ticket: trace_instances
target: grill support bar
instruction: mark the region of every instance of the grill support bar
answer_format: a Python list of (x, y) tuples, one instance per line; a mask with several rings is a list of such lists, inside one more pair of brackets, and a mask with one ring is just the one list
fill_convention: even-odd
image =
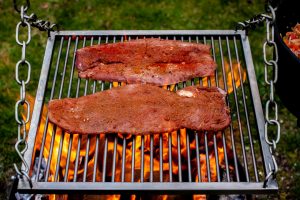
[(38, 182), (34, 182), (32, 190), (31, 190), (28, 181), (19, 180), (19, 193), (30, 193), (33, 189), (38, 193), (53, 193), (54, 190), (57, 194), (80, 193), (110, 194), (123, 193), (128, 193), (132, 194), (137, 193), (148, 191), (159, 194), (177, 194), (192, 193), (199, 194), (203, 193), (210, 194), (264, 194), (275, 193), (279, 189), (273, 186), (263, 189), (263, 182), (253, 183), (248, 183), (242, 182), (236, 183), (221, 183), (217, 182), (213, 183), (191, 183), (185, 182), (184, 184), (180, 183), (168, 183), (170, 182), (162, 183), (157, 182), (156, 184), (150, 183), (109, 183), (95, 182), (97, 183), (87, 182), (68, 183), (60, 182), (53, 183), (49, 182), (45, 183)]
[[(264, 132), (264, 122), (265, 122), (263, 110), (261, 105), (262, 105), (259, 93), (258, 88), (257, 82), (253, 80), (257, 80), (256, 77), (253, 63), (252, 56), (251, 49), (249, 43), (248, 38), (246, 35), (242, 35), (241, 40), (244, 52), (244, 55), (248, 55), (249, 56), (245, 56), (245, 61), (247, 65), (248, 78), (250, 83), (250, 87), (253, 101), (253, 106), (254, 108), (257, 121), (257, 127), (260, 134), (259, 133), (260, 140), (261, 150), (264, 162), (264, 166), (265, 174), (269, 173), (268, 163), (273, 163), (272, 158), (272, 156), (270, 152), (268, 144), (266, 142)], [(271, 180), (269, 184), (278, 188), (277, 183), (275, 180)]]

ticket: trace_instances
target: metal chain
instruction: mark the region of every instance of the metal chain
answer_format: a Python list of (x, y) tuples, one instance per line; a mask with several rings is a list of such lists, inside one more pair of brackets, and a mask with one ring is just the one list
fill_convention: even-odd
[[(280, 139), (280, 124), (278, 120), (278, 107), (274, 97), (274, 85), (277, 81), (278, 77), (278, 51), (277, 46), (274, 40), (274, 24), (276, 19), (275, 10), (271, 5), (268, 5), (267, 11), (270, 13), (270, 17), (266, 17), (266, 40), (263, 46), (264, 69), (265, 71), (265, 82), (269, 87), (269, 98), (266, 103), (265, 108), (265, 120), (266, 118), (265, 127), (265, 138), (266, 142), (270, 147), (270, 152), (272, 157), (273, 167), (271, 167), (271, 163), (269, 163), (269, 172), (265, 178), (264, 184), (266, 187), (268, 182), (271, 177), (274, 179), (278, 171), (278, 166), (275, 157), (276, 146)], [(273, 130), (275, 130), (275, 137), (270, 137), (270, 127), (273, 127)], [(268, 50), (273, 53), (270, 59), (268, 59)]]
[[(278, 77), (278, 51), (277, 46), (274, 40), (274, 25), (276, 18), (275, 12), (277, 8), (272, 8), (270, 1), (266, 8), (266, 9), (269, 14), (263, 14), (257, 15), (249, 20), (244, 21), (237, 24), (236, 29), (240, 29), (245, 30), (247, 34), (250, 29), (254, 29), (258, 25), (262, 25), (265, 21), (266, 25), (266, 40), (263, 45), (263, 53), (264, 67), (265, 77), (264, 75), (265, 82), (269, 87), (269, 98), (265, 105), (265, 125), (264, 134), (266, 143), (269, 145), (272, 158), (272, 163), (268, 164), (269, 171), (266, 176), (264, 182), (264, 187), (266, 187), (269, 180), (272, 178), (274, 179), (276, 175), (278, 170), (278, 166), (275, 158), (275, 154), (276, 146), (280, 139), (280, 124), (278, 120), (278, 106), (275, 100), (274, 95), (274, 85), (277, 81)], [(270, 128), (273, 127), (273, 131), (275, 129), (276, 136), (273, 138), (270, 137)], [(273, 51), (273, 55), (270, 55), (268, 59), (268, 54)]]
[(58, 29), (59, 29), (57, 24), (51, 24), (51, 22), (43, 20), (38, 19), (37, 15), (33, 13), (30, 16), (26, 15), (24, 16), (25, 18), (32, 27), (36, 27), (37, 28), (41, 31), (47, 31), (48, 33), (48, 37), (50, 33), (52, 31), (58, 31)]
[[(20, 85), (20, 99), (16, 102), (15, 107), (15, 119), (18, 125), (18, 139), (15, 145), (15, 149), (21, 160), (24, 167), (20, 168), (14, 162), (14, 167), (20, 179), (21, 178), (26, 177), (32, 187), (31, 179), (28, 174), (29, 172), (29, 167), (27, 163), (24, 158), (24, 155), (28, 147), (26, 139), (27, 135), (26, 125), (30, 119), (30, 105), (26, 98), (26, 87), (30, 80), (31, 66), (29, 62), (26, 58), (26, 46), (30, 43), (31, 39), (31, 26), (26, 19), (25, 16), (26, 11), (29, 7), (29, 1), (26, 3), (28, 4), (20, 6), (20, 11), (16, 4), (14, 4), (15, 9), (20, 12), (20, 21), (16, 26), (16, 43), (21, 46), (21, 59), (17, 62), (15, 72), (15, 78), (16, 82)], [(26, 37), (22, 41), (20, 37), (22, 30), (28, 33)], [(20, 75), (26, 73), (27, 77), (20, 77)], [(22, 113), (26, 113), (26, 117), (22, 117)]]
[[(51, 24), (51, 22), (43, 20), (38, 19), (37, 15), (33, 13), (31, 15), (27, 15), (26, 12), (30, 6), (30, 1), (28, 0), (26, 0), (26, 4), (24, 5), (23, 6), (23, 11), (22, 10), (22, 9), (18, 7), (16, 0), (13, 0), (13, 2), (15, 10), (21, 14), (21, 21), (24, 23), (29, 23), (32, 27), (36, 27), (37, 28), (41, 31), (47, 31), (49, 37), (50, 32), (53, 31), (58, 31), (58, 25), (56, 24)], [(23, 13), (22, 15), (22, 11)]]
[(271, 16), (269, 16), (265, 14), (260, 14), (255, 16), (250, 19), (243, 22), (238, 22), (236, 28), (236, 30), (242, 29), (240, 30), (245, 30), (246, 34), (247, 36), (249, 32), (249, 30), (253, 30), (254, 29), (258, 26), (262, 26), (266, 20), (266, 19), (270, 17)]
[[(30, 105), (26, 98), (26, 87), (30, 81), (31, 67), (30, 63), (26, 58), (26, 46), (30, 43), (31, 39), (31, 27), (35, 27), (42, 31), (47, 31), (49, 36), (51, 31), (58, 31), (58, 26), (55, 24), (51, 24), (49, 21), (39, 20), (35, 14), (27, 15), (26, 13), (30, 6), (30, 1), (28, 0), (23, 4), (18, 5), (17, 0), (13, 0), (13, 4), (15, 9), (20, 15), (20, 21), (16, 26), (16, 43), (21, 46), (22, 53), (21, 54), (21, 59), (17, 62), (15, 72), (15, 78), (16, 82), (20, 85), (20, 99), (16, 102), (15, 107), (15, 119), (18, 125), (18, 139), (15, 145), (16, 151), (20, 158), (23, 165), (20, 169), (14, 162), (14, 167), (19, 178), (25, 177), (28, 181), (31, 188), (32, 186), (32, 182), (29, 176), (29, 167), (28, 163), (24, 160), (24, 155), (28, 147), (27, 138), (27, 134), (26, 125), (30, 120)], [(21, 40), (19, 35), (24, 35), (25, 33), (21, 34), (22, 30), (27, 32), (25, 39)], [(26, 72), (27, 77), (19, 77)], [(22, 116), (22, 113), (26, 113), (26, 117)]]

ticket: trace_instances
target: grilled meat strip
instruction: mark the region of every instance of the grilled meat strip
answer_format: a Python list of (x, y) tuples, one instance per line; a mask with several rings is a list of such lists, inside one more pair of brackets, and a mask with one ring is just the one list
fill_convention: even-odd
[(79, 72), (79, 77), (84, 78), (97, 80), (122, 82), (131, 83), (149, 83), (155, 85), (166, 85), (173, 84), (193, 78), (213, 75), (216, 68), (216, 64), (210, 54), (210, 46), (202, 44), (193, 43), (170, 40), (154, 39), (138, 39), (132, 41), (98, 45), (81, 48), (76, 53), (76, 62), (75, 64)]
[(218, 131), (227, 127), (230, 122), (230, 114), (229, 109), (226, 105), (225, 100), (226, 93), (222, 90), (218, 88), (202, 88), (194, 86), (187, 87), (175, 93), (156, 86), (152, 86), (148, 84), (132, 84), (81, 97), (73, 99), (69, 98), (58, 100), (53, 100), (49, 102), (49, 120), (63, 129), (72, 133), (86, 134), (109, 133), (138, 134), (144, 134), (170, 132), (181, 128), (185, 128), (202, 131)]

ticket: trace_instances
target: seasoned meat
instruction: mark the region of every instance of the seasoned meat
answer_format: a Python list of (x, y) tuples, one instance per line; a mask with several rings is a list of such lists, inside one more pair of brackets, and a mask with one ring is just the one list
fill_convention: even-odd
[(210, 54), (210, 46), (202, 44), (193, 43), (170, 40), (154, 39), (139, 39), (126, 42), (122, 42), (109, 44), (104, 44), (86, 47), (76, 51), (76, 62), (75, 64), (79, 72), (79, 77), (84, 78), (88, 78), (96, 80), (123, 82), (130, 83), (149, 83), (155, 85), (166, 85), (173, 84), (193, 78), (213, 75), (216, 68), (216, 65)]
[(105, 133), (144, 134), (169, 132), (183, 128), (188, 128), (194, 130), (218, 131), (227, 127), (230, 122), (229, 108), (225, 104), (225, 92), (218, 88), (202, 88), (194, 86), (187, 87), (181, 90), (177, 91), (177, 93), (166, 90), (159, 87), (146, 84), (132, 84), (81, 97), (73, 99), (69, 98), (58, 100), (53, 100), (49, 102), (49, 120), (70, 133), (88, 134)]

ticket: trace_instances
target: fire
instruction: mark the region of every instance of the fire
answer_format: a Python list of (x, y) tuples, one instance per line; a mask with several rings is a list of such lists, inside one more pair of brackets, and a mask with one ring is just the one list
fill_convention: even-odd
[[(246, 73), (244, 69), (239, 62), (232, 62), (232, 64), (228, 63), (229, 62), (225, 60), (224, 63), (224, 68), (225, 80), (227, 87), (227, 93), (229, 94), (233, 92), (234, 88), (239, 88), (241, 85), (246, 79)], [(217, 86), (216, 80), (215, 76), (208, 77), (210, 78), (205, 77), (202, 79), (203, 83), (203, 86), (206, 87), (209, 85), (209, 80), (211, 86)], [(225, 88), (224, 83), (224, 76), (223, 78), (222, 74), (218, 74), (218, 83), (219, 87)]]
[[(179, 161), (181, 164), (181, 171), (188, 171), (187, 160), (188, 148), (190, 152), (199, 152), (199, 159), (195, 155), (191, 155), (190, 161), (192, 178), (193, 182), (207, 182), (209, 176), (207, 167), (210, 166), (210, 182), (217, 182), (217, 174), (216, 161), (220, 167), (225, 167), (224, 154), (225, 154), (220, 133), (215, 134), (217, 141), (217, 153), (213, 149), (213, 134), (207, 133), (207, 140), (210, 151), (208, 152), (209, 160), (209, 166), (205, 154), (204, 140), (202, 135), (206, 133), (194, 133), (199, 135), (198, 146), (198, 150), (195, 137), (192, 132), (188, 135), (190, 145), (187, 147), (187, 130), (182, 128), (179, 132), (175, 131), (171, 133), (161, 133), (162, 141), (158, 134), (141, 136), (126, 135), (118, 134), (118, 140), (126, 140), (125, 151), (122, 143), (116, 140), (111, 136), (107, 135), (107, 151), (106, 174), (106, 181), (111, 181), (110, 177), (115, 176), (113, 181), (118, 182), (122, 181), (122, 173), (124, 173), (124, 182), (149, 182), (152, 178), (155, 183), (162, 178), (164, 182), (169, 182), (169, 175), (170, 162), (172, 165), (172, 173), (173, 181), (178, 181), (179, 173)], [(102, 133), (99, 137), (92, 135), (88, 136), (75, 134), (71, 135), (50, 123), (47, 123), (47, 108), (44, 104), (35, 143), (35, 151), (38, 156), (44, 144), (42, 156), (49, 165), (49, 171), (47, 179), (50, 182), (66, 181), (71, 182), (76, 178), (76, 181), (83, 181), (85, 175), (87, 181), (92, 181), (94, 169), (96, 165), (96, 174), (95, 181), (103, 181), (103, 153), (98, 153), (98, 158), (95, 158), (97, 141), (98, 143), (98, 152), (104, 152), (105, 144), (105, 137)], [(246, 74), (240, 64), (235, 62), (230, 66), (226, 61), (224, 67), (226, 72), (227, 92), (231, 94), (233, 87), (238, 88), (246, 80)], [(204, 87), (208, 86), (209, 82), (211, 86), (217, 86), (215, 77), (201, 79)], [(100, 199), (119, 200), (122, 195), (104, 195)], [(50, 195), (48, 199), (68, 199), (67, 195)], [(193, 200), (206, 199), (206, 195), (194, 195)], [(153, 141), (153, 166), (150, 165), (151, 153), (150, 153), (152, 141)], [(223, 77), (219, 76), (218, 81), (220, 87), (224, 84)], [(157, 198), (167, 200), (171, 196), (165, 195), (161, 195)], [(126, 84), (124, 83), (119, 84), (115, 81), (112, 85), (115, 88)], [(199, 160), (201, 178), (198, 175), (197, 168)], [(34, 102), (34, 98), (28, 96), (31, 106)], [(45, 144), (42, 143), (44, 131), (46, 131)], [(115, 158), (115, 173), (113, 176), (113, 160)], [(125, 162), (125, 172), (122, 172), (123, 159)], [(175, 85), (171, 85), (168, 89), (172, 91), (175, 89)], [(130, 199), (135, 200), (136, 196), (132, 194)], [(133, 152), (136, 160), (131, 160)], [(123, 150), (125, 153), (125, 159), (122, 158)], [(134, 164), (134, 176), (131, 172)], [(84, 170), (85, 166), (87, 167), (86, 177)], [(151, 178), (151, 166), (154, 170)], [(160, 150), (160, 143), (162, 142), (162, 152)], [(115, 145), (117, 150), (115, 155), (114, 152)], [(143, 155), (143, 164), (140, 162)], [(180, 135), (180, 141), (178, 141), (178, 134)], [(51, 143), (53, 143), (53, 149), (51, 149)], [(87, 143), (89, 143), (89, 149), (87, 149)], [(168, 161), (171, 155), (172, 161)], [(161, 166), (163, 171), (161, 176)], [(61, 154), (60, 152), (60, 146), (62, 149)], [(180, 152), (177, 151), (180, 146)], [(178, 160), (179, 155), (182, 158)], [(68, 164), (68, 170), (65, 169)], [(231, 149), (228, 145), (227, 149)], [(162, 158), (159, 157), (162, 153)], [(162, 167), (160, 162), (162, 160)], [(134, 136), (135, 140), (132, 140)]]

